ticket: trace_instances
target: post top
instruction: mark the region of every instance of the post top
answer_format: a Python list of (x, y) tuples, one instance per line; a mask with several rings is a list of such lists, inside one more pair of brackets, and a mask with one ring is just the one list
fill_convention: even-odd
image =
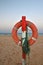
[(26, 16), (22, 16), (22, 20), (25, 20), (26, 18)]

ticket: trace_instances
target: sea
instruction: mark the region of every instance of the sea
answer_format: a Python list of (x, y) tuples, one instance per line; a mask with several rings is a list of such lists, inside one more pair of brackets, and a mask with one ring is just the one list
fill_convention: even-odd
[[(13, 35), (10, 33), (0, 33), (0, 35)], [(38, 33), (39, 36), (43, 36), (43, 33)], [(30, 36), (33, 34), (31, 33), (26, 33)], [(19, 36), (23, 35), (21, 34), (23, 33), (18, 33)]]

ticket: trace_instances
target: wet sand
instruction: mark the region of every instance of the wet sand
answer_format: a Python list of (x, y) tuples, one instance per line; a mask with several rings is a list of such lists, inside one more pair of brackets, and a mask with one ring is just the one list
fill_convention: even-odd
[[(18, 63), (21, 63), (22, 55), (22, 51), (21, 47), (16, 45), (16, 44), (12, 38), (11, 35), (0, 35), (0, 65), (22, 65)], [(30, 60), (29, 58), (30, 62), (30, 65), (43, 65), (43, 36), (39, 36), (36, 42), (36, 43), (31, 46), (30, 47)], [(28, 60), (27, 59), (27, 61), (28, 61)]]

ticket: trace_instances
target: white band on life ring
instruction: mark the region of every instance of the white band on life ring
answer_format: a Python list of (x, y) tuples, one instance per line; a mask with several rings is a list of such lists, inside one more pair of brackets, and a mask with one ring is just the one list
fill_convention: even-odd
[(18, 44), (19, 47), (21, 45), (21, 41), (19, 41)]
[(36, 38), (34, 37), (32, 37), (32, 40), (36, 40)]

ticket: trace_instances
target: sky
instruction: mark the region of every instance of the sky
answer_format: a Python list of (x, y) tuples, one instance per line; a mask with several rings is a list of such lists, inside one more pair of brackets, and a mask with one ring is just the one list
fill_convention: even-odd
[(26, 20), (28, 20), (34, 23), (37, 27), (39, 33), (43, 33), (43, 0), (0, 0), (0, 33), (11, 33), (13, 27), (16, 23), (22, 19), (22, 16), (26, 16)]

